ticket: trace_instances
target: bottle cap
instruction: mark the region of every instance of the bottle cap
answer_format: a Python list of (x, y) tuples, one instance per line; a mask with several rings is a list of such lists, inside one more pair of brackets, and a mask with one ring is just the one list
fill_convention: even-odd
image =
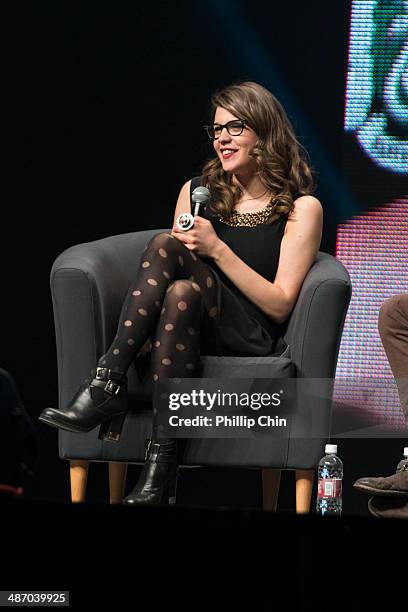
[(408, 457), (408, 447), (404, 447), (404, 449), (403, 453), (404, 457)]
[(336, 454), (337, 452), (337, 445), (333, 444), (326, 444), (325, 447), (325, 453), (328, 454)]

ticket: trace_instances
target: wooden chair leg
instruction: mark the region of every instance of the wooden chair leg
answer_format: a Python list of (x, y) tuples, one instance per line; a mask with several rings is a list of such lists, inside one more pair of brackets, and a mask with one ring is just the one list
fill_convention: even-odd
[(124, 495), (127, 471), (127, 463), (119, 462), (109, 462), (109, 484), (110, 500), (110, 504), (121, 504), (123, 500)]
[(87, 480), (89, 465), (89, 460), (70, 460), (70, 473), (71, 495), (71, 501), (74, 503), (83, 502), (85, 501), (86, 493)]
[(315, 470), (296, 470), (296, 514), (302, 514), (309, 513), (311, 501), (312, 491), (315, 473)]
[(262, 469), (262, 478), (263, 500), (263, 510), (276, 512), (278, 499), (281, 476), (281, 470), (275, 469)]

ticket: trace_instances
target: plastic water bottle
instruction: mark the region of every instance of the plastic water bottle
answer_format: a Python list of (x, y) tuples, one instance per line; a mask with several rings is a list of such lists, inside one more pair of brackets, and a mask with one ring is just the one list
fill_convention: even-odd
[(337, 445), (331, 444), (326, 444), (325, 449), (325, 455), (320, 461), (318, 467), (318, 487), (316, 508), (316, 512), (322, 516), (333, 515), (341, 516), (342, 507), (342, 489), (343, 467), (342, 461), (337, 455)]
[[(403, 459), (398, 463), (396, 471), (397, 473), (402, 470), (405, 466), (408, 466), (408, 447), (405, 447), (403, 453)], [(406, 468), (407, 470), (408, 468), (408, 467)]]

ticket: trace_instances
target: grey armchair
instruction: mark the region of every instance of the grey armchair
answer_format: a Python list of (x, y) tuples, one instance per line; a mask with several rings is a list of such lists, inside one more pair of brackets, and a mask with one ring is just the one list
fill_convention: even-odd
[[(133, 283), (143, 249), (152, 236), (168, 229), (143, 231), (113, 236), (67, 249), (55, 260), (51, 273), (51, 285), (57, 346), (59, 405), (64, 406), (69, 402), (80, 384), (88, 375), (100, 355), (104, 353), (114, 336), (122, 304), (129, 287)], [(343, 265), (331, 255), (320, 252), (305, 280), (295, 307), (288, 321), (284, 337), (289, 347), (281, 357), (235, 357), (201, 356), (202, 376), (224, 378), (250, 377), (261, 378), (292, 376), (310, 378), (334, 378), (343, 325), (351, 295), (350, 279)], [(137, 358), (128, 373), (130, 406), (119, 443), (99, 438), (99, 428), (81, 435), (59, 430), (59, 457), (71, 461), (71, 489), (73, 501), (81, 501), (85, 495), (87, 468), (90, 461), (108, 462), (111, 488), (111, 502), (120, 502), (123, 491), (127, 463), (143, 463), (145, 440), (150, 436), (151, 418), (149, 359), (146, 355)], [(192, 439), (186, 443), (182, 465), (219, 466), (241, 466), (263, 468), (265, 496), (275, 481), (271, 469), (295, 469), (299, 477), (299, 486), (300, 506), (309, 504), (315, 468), (323, 452), (325, 440), (330, 434), (331, 398), (324, 405), (322, 425), (323, 437), (308, 439)]]

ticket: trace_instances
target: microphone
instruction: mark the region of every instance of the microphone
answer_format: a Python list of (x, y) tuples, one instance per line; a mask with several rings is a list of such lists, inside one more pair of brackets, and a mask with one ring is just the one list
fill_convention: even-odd
[[(195, 204), (194, 211), (194, 216), (205, 214), (204, 213), (206, 207), (210, 200), (211, 195), (209, 189), (203, 186), (199, 186), (194, 189), (192, 195), (192, 199)], [(202, 214), (199, 214), (202, 207)]]
[(194, 189), (192, 193), (192, 200), (194, 204), (194, 214), (188, 213), (183, 213), (179, 215), (176, 221), (176, 224), (179, 229), (183, 231), (187, 231), (193, 227), (194, 223), (194, 217), (203, 215), (206, 207), (210, 200), (211, 196), (210, 191), (206, 187), (200, 186)]

